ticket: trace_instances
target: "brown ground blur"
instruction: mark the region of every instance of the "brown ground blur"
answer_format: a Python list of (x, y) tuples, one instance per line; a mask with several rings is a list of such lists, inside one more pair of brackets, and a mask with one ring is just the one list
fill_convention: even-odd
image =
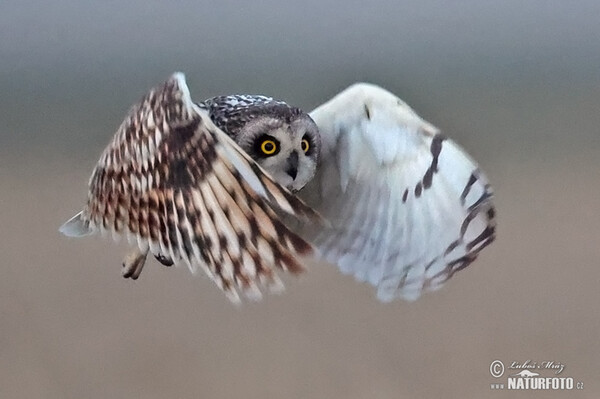
[[(40, 160), (31, 162), (10, 176), (2, 175), (0, 201), (9, 205), (10, 213), (2, 215), (3, 230), (11, 232), (3, 237), (3, 277), (0, 281), (2, 328), (0, 336), (0, 397), (98, 398), (115, 397), (246, 397), (250, 398), (363, 397), (491, 397), (489, 384), (495, 382), (488, 370), (491, 361), (553, 360), (567, 365), (563, 374), (585, 382), (585, 389), (576, 396), (591, 398), (599, 394), (597, 363), (599, 352), (598, 283), (600, 279), (598, 235), (600, 186), (589, 183), (595, 164), (585, 161), (570, 163), (513, 165), (503, 174), (491, 173), (497, 193), (500, 238), (472, 266), (460, 273), (439, 292), (427, 295), (415, 303), (398, 302), (384, 305), (377, 302), (371, 289), (337, 273), (333, 268), (315, 265), (301, 281), (287, 279), (289, 289), (284, 296), (269, 297), (263, 304), (249, 304), (237, 310), (206, 278), (191, 278), (187, 270), (161, 267), (153, 260), (136, 283), (120, 277), (119, 262), (124, 251), (107, 239), (65, 239), (56, 232), (58, 225), (81, 205), (88, 172), (73, 164), (43, 164)], [(511, 397), (510, 393), (492, 392), (499, 397)]]

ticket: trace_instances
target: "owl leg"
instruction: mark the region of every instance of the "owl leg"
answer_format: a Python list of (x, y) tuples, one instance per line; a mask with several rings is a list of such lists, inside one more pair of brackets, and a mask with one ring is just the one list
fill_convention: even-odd
[(142, 252), (141, 250), (136, 248), (125, 256), (122, 265), (122, 276), (125, 278), (130, 278), (136, 280), (139, 276), (144, 266), (147, 256), (148, 250)]

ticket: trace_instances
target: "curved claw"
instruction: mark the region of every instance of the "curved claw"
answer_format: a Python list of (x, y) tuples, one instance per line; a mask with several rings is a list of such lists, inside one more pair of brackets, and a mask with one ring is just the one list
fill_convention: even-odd
[(169, 257), (162, 254), (158, 254), (160, 255), (154, 255), (157, 260), (162, 264), (165, 266), (172, 266), (174, 263), (174, 261)]

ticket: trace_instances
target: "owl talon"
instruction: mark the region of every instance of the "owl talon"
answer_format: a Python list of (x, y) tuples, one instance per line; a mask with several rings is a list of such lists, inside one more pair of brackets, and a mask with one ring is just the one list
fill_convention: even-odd
[(169, 267), (173, 265), (174, 263), (174, 262), (171, 258), (161, 254), (157, 255), (154, 255), (157, 260), (162, 264), (165, 266)]
[(123, 261), (122, 266), (122, 276), (125, 278), (130, 278), (134, 280), (137, 280), (144, 266), (146, 259), (148, 251), (143, 252), (138, 249), (135, 249), (126, 255)]

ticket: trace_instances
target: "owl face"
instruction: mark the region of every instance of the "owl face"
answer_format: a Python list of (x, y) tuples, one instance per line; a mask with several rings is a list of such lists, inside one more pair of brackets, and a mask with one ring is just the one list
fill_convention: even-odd
[(320, 152), (320, 137), (317, 126), (307, 114), (302, 112), (294, 118), (280, 118), (275, 115), (261, 115), (246, 123), (239, 131), (236, 138), (237, 143), (263, 168), (280, 184), (294, 192), (300, 190), (311, 180), (315, 173)]

